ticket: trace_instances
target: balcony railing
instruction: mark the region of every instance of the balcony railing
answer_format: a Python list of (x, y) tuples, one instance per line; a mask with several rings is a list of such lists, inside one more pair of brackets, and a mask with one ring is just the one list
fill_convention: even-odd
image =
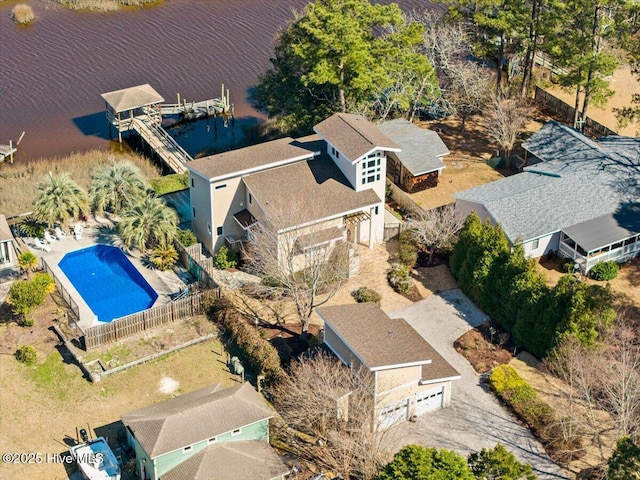
[(580, 270), (586, 273), (595, 265), (602, 262), (611, 260), (616, 261), (623, 261), (636, 255), (640, 252), (640, 241), (635, 242), (615, 249), (590, 256), (585, 256), (573, 250), (574, 249), (562, 241), (559, 243), (559, 250), (562, 255), (572, 259), (580, 266)]

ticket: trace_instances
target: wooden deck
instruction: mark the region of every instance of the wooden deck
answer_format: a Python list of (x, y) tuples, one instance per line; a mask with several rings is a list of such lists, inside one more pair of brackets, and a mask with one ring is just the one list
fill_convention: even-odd
[(194, 120), (211, 116), (232, 114), (232, 107), (223, 100), (217, 98), (198, 102), (186, 102), (174, 104), (162, 104), (161, 109), (162, 115), (179, 115), (188, 120)]
[(141, 120), (135, 117), (132, 121), (132, 127), (144, 141), (148, 143), (155, 153), (161, 158), (164, 163), (176, 173), (185, 173), (187, 170), (184, 164), (193, 159), (163, 128), (154, 124)]

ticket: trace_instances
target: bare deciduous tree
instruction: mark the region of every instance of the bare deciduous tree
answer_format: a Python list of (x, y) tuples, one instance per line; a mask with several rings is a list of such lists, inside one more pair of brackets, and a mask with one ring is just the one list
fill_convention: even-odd
[(495, 142), (499, 150), (503, 150), (505, 162), (507, 166), (511, 165), (510, 161), (511, 153), (518, 139), (520, 133), (528, 121), (528, 116), (530, 108), (526, 103), (520, 100), (508, 98), (495, 98), (485, 111), (486, 124), (488, 137)]
[(619, 317), (616, 327), (612, 330), (607, 338), (607, 347), (604, 351), (604, 362), (602, 362), (602, 380), (601, 387), (604, 394), (604, 406), (614, 417), (620, 436), (629, 436), (636, 439), (640, 432), (640, 351), (639, 336), (627, 322), (624, 317)]
[(294, 202), (289, 208), (276, 211), (269, 211), (269, 217), (262, 218), (252, 229), (244, 257), (248, 269), (262, 278), (264, 282), (253, 289), (256, 294), (272, 298), (282, 298), (290, 300), (294, 303), (303, 336), (308, 331), (309, 318), (314, 308), (327, 302), (345, 282), (348, 276), (349, 251), (346, 242), (337, 242), (323, 241), (323, 225), (312, 225), (301, 228), (294, 228), (319, 217), (312, 213), (313, 208), (305, 202)]
[(436, 209), (426, 210), (417, 210), (412, 213), (414, 220), (409, 226), (415, 238), (429, 253), (428, 263), (432, 264), (434, 254), (447, 245), (454, 243), (458, 233), (462, 228), (464, 224), (464, 219), (455, 209), (453, 203)]
[(389, 459), (381, 445), (385, 433), (372, 432), (373, 398), (373, 382), (369, 374), (345, 367), (335, 358), (325, 353), (320, 353), (309, 359), (302, 359), (292, 365), (291, 374), (272, 391), (274, 405), (288, 426), (283, 440), (300, 457), (326, 470), (340, 473), (346, 479), (352, 478), (371, 479), (376, 475), (380, 467)]

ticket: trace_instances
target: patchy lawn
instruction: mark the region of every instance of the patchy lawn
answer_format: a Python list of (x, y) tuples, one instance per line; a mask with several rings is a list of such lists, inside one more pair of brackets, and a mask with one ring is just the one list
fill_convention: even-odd
[[(26, 328), (5, 321), (7, 312), (3, 311), (5, 323), (0, 324), (1, 347), (0, 356), (0, 451), (14, 453), (63, 454), (76, 436), (76, 428), (100, 429), (119, 421), (121, 414), (218, 382), (231, 386), (237, 380), (226, 368), (226, 354), (218, 340), (211, 340), (168, 355), (154, 361), (105, 378), (99, 383), (93, 384), (84, 379), (78, 367), (65, 361), (62, 352), (57, 349), (58, 339), (49, 328), (57, 317), (57, 305), (50, 299), (34, 313), (35, 327)], [(59, 463), (18, 465), (0, 463), (0, 478), (21, 478), (50, 480), (68, 478), (65, 466)], [(135, 339), (129, 344), (124, 342), (106, 347), (101, 354), (119, 363), (136, 351), (135, 344), (141, 339)], [(32, 366), (23, 365), (14, 358), (13, 353), (20, 344), (33, 345), (38, 352), (38, 363)], [(148, 340), (153, 343), (155, 336), (147, 334)], [(175, 325), (174, 334), (179, 330)]]

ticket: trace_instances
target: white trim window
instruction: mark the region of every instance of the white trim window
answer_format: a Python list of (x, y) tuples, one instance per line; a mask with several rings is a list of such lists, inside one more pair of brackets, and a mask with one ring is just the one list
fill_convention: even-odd
[(539, 248), (539, 244), (540, 240), (539, 237), (531, 242), (531, 251), (536, 250)]
[(379, 157), (379, 152), (371, 154), (362, 163), (362, 172), (361, 181), (362, 185), (375, 182), (381, 180), (381, 160)]

